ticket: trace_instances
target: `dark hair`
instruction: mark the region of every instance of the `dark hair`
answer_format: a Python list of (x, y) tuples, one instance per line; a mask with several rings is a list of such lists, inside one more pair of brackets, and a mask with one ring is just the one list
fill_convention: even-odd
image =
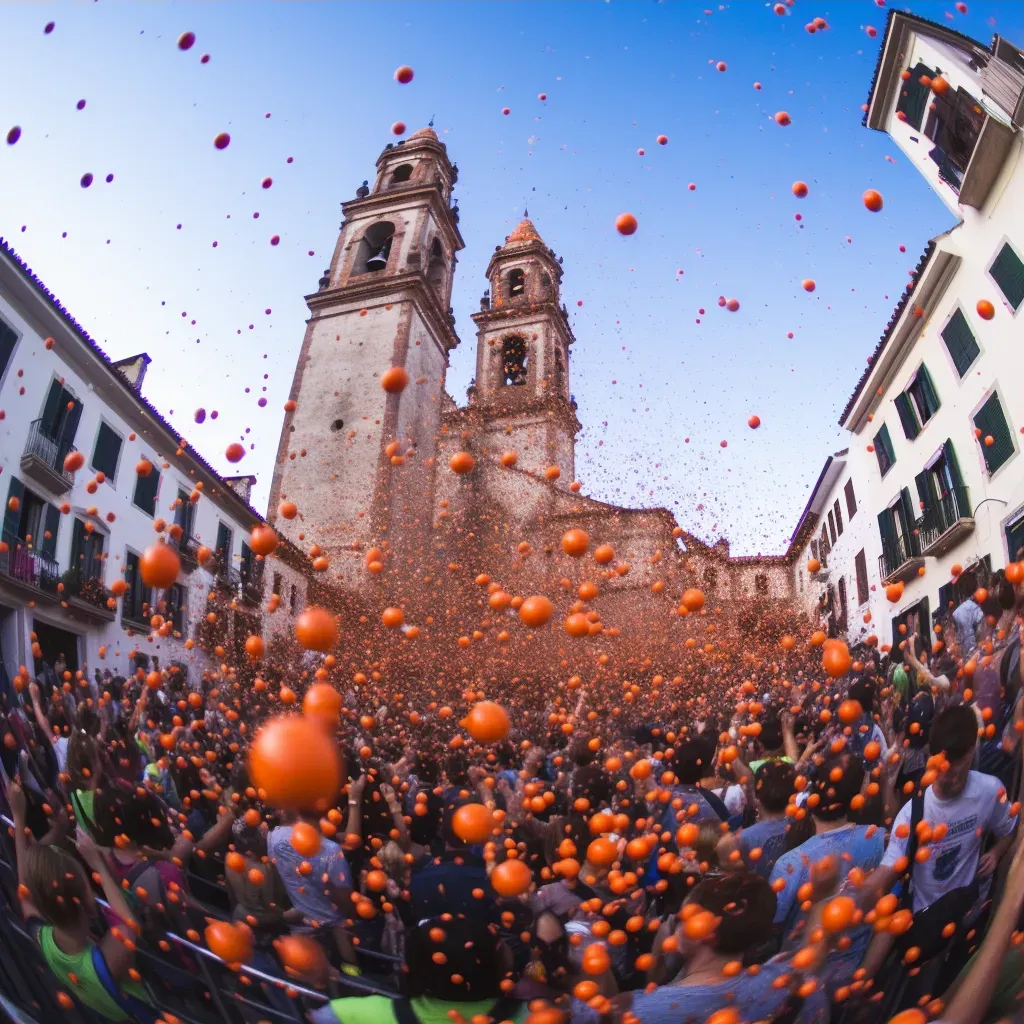
[(784, 811), (794, 790), (796, 771), (793, 765), (781, 760), (770, 760), (759, 766), (755, 774), (755, 792), (758, 799), (768, 812), (778, 813)]
[(75, 859), (55, 846), (34, 844), (27, 849), (22, 868), (32, 903), (48, 923), (59, 928), (68, 928), (78, 923), (85, 911), (88, 889), (88, 883), (81, 867)]
[(445, 772), (450, 786), (462, 788), (468, 785), (468, 763), (466, 757), (458, 751), (449, 755), (445, 764)]
[(758, 738), (765, 752), (773, 752), (783, 747), (784, 739), (780, 719), (777, 713), (772, 713), (764, 717), (761, 723), (762, 728)]
[(601, 766), (592, 763), (580, 768), (572, 775), (572, 795), (574, 799), (582, 797), (588, 799), (591, 811), (602, 805), (610, 803), (613, 793), (612, 780)]
[(1001, 609), (1005, 611), (1014, 608), (1016, 601), (1016, 595), (1014, 586), (1006, 578), (1004, 574), (1000, 572), (997, 590), (997, 598)]
[(575, 765), (579, 767), (589, 766), (597, 759), (597, 752), (591, 749), (589, 743), (589, 739), (585, 737), (580, 737), (573, 745), (570, 752), (570, 756)]
[(170, 848), (175, 840), (166, 819), (167, 808), (153, 793), (136, 790), (129, 794), (108, 788), (96, 792), (94, 811), (97, 830), (97, 842), (104, 846), (114, 846), (116, 837), (123, 835), (138, 846), (161, 850)]
[[(402, 990), (406, 998), (428, 995), (443, 1001), (454, 1002), (469, 1002), (500, 998), (500, 983), (505, 975), (500, 937), (490, 926), (460, 918), (447, 919), (436, 917), (423, 922), (408, 932), (402, 978)], [(439, 969), (433, 957), (440, 953), (445, 957), (443, 969)]]
[(978, 735), (978, 724), (973, 708), (968, 705), (961, 704), (947, 708), (935, 718), (932, 724), (929, 743), (929, 750), (933, 755), (943, 753), (951, 761), (958, 760), (974, 750)]
[[(849, 751), (845, 751), (829, 758), (818, 767), (812, 790), (819, 798), (817, 804), (810, 809), (816, 819), (824, 821), (832, 821), (845, 816), (854, 797), (860, 793), (864, 776), (864, 767), (862, 757)], [(832, 778), (834, 772), (838, 777)]]
[(715, 739), (702, 734), (697, 737), (689, 737), (681, 739), (676, 746), (672, 764), (672, 768), (679, 782), (684, 785), (693, 785), (710, 774), (715, 751), (717, 744)]
[(865, 676), (850, 685), (847, 695), (849, 699), (860, 703), (864, 714), (872, 714), (875, 689), (873, 679)]
[(711, 944), (717, 953), (729, 955), (739, 955), (758, 942), (770, 931), (776, 911), (777, 902), (775, 893), (767, 880), (752, 872), (740, 872), (707, 879), (696, 886), (687, 902), (696, 904), (721, 919)]

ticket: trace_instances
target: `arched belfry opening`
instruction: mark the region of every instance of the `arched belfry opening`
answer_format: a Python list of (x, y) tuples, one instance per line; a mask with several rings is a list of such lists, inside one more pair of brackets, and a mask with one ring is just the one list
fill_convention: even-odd
[(364, 233), (359, 243), (353, 267), (353, 274), (373, 273), (384, 270), (387, 266), (396, 225), (388, 221), (380, 221), (371, 225)]
[(434, 288), (439, 298), (443, 299), (446, 279), (446, 263), (444, 251), (439, 239), (435, 238), (431, 246), (427, 272), (428, 283)]
[(508, 275), (508, 294), (511, 299), (525, 294), (525, 274), (523, 270), (519, 268), (515, 268), (510, 271)]
[(412, 163), (405, 163), (396, 167), (392, 175), (390, 184), (398, 184), (408, 182), (411, 178), (414, 169)]
[(502, 345), (502, 384), (509, 386), (520, 386), (526, 384), (528, 371), (528, 348), (526, 340), (519, 336), (504, 338)]

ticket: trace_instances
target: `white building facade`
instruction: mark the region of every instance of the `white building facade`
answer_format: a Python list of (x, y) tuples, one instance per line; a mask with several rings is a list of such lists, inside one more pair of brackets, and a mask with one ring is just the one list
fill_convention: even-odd
[[(827, 554), (829, 581), (867, 576), (867, 590), (858, 582), (858, 605), (850, 607), (845, 630), (852, 640), (873, 632), (881, 644), (898, 643), (908, 629), (927, 630), (943, 620), (961, 595), (956, 578), (961, 569), (995, 570), (1024, 556), (1024, 393), (1019, 385), (1024, 368), (1024, 62), (1019, 49), (996, 37), (990, 49), (942, 26), (900, 12), (891, 12), (864, 124), (888, 134), (961, 222), (929, 243), (914, 275), (839, 421), (851, 434), (845, 467), (856, 486), (866, 528)], [(795, 568), (804, 574), (811, 549), (807, 512), (801, 522), (805, 551)], [(886, 586), (903, 584), (897, 601), (887, 599)], [(821, 494), (808, 505), (825, 509), (831, 495)], [(817, 522), (815, 535), (820, 546), (822, 523)]]
[[(221, 478), (140, 394), (149, 356), (112, 362), (0, 238), (0, 490), (4, 501), (3, 542), (0, 546), (0, 658), (9, 680), (24, 666), (32, 676), (61, 656), (70, 672), (82, 670), (91, 680), (97, 667), (127, 677), (138, 668), (178, 668), (194, 686), (209, 663), (214, 666), (238, 653), (249, 633), (260, 632), (264, 576), (281, 590), (280, 627), (305, 605), (307, 577), (291, 568), (275, 570), (275, 555), (264, 565), (247, 544), (252, 527), (263, 520), (247, 503), (253, 477)], [(138, 571), (139, 557), (162, 533), (180, 551), (181, 571), (176, 584), (160, 592), (145, 588)], [(77, 449), (85, 463), (74, 473), (65, 469), (65, 458)], [(199, 546), (209, 547), (212, 557), (200, 566)], [(302, 565), (302, 553), (290, 548), (290, 561)]]

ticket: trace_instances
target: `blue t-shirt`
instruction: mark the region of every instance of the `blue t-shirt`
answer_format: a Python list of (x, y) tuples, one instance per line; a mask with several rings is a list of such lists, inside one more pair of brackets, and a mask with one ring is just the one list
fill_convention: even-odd
[[(745, 864), (748, 868), (767, 880), (771, 878), (773, 869), (779, 857), (785, 852), (787, 824), (787, 819), (783, 819), (762, 821), (740, 831), (737, 835), (737, 842)], [(760, 856), (756, 859), (751, 859), (750, 852), (760, 848)]]
[[(786, 937), (784, 948), (793, 949), (804, 941), (801, 926), (807, 916), (800, 909), (799, 888), (810, 880), (811, 866), (830, 855), (840, 859), (840, 892), (847, 888), (846, 877), (852, 868), (859, 867), (866, 873), (878, 866), (881, 861), (885, 846), (885, 831), (873, 826), (849, 825), (838, 829), (817, 834), (800, 846), (780, 856), (771, 874), (772, 884), (781, 879), (786, 884), (777, 894), (775, 924), (783, 926)], [(822, 974), (830, 992), (850, 982), (866, 951), (873, 931), (868, 924), (847, 931), (850, 941), (848, 949), (831, 951)]]
[[(673, 984), (660, 987), (649, 993), (638, 991), (632, 995), (630, 1010), (642, 1024), (704, 1024), (713, 1013), (726, 1007), (736, 1007), (742, 1021), (768, 1021), (780, 1011), (789, 994), (787, 987), (775, 988), (774, 983), (780, 976), (793, 972), (788, 957), (778, 957), (762, 966), (756, 975), (745, 973), (715, 984), (697, 985)], [(795, 1024), (821, 1024), (828, 1020), (828, 1002), (820, 988), (803, 1002)], [(577, 1000), (573, 1002), (571, 1024), (596, 1024), (601, 1019), (596, 1011)]]
[[(292, 829), (289, 825), (273, 829), (267, 839), (268, 858), (275, 864), (295, 909), (299, 909), (307, 920), (321, 926), (333, 926), (344, 920), (347, 914), (335, 904), (327, 890), (329, 885), (339, 888), (352, 888), (351, 873), (339, 843), (322, 837), (320, 849), (315, 856), (308, 858), (302, 856), (291, 843)], [(312, 869), (308, 874), (300, 874), (300, 867), (307, 859)]]
[[(662, 819), (662, 827), (673, 837), (682, 823), (701, 824), (707, 820), (719, 824), (725, 818), (708, 798), (708, 793), (697, 786), (685, 785), (672, 787), (670, 799)], [(698, 808), (696, 815), (691, 817), (687, 813), (688, 808), (695, 804)], [(678, 797), (683, 803), (678, 809), (672, 805)], [(712, 799), (722, 806), (718, 798), (711, 794)]]

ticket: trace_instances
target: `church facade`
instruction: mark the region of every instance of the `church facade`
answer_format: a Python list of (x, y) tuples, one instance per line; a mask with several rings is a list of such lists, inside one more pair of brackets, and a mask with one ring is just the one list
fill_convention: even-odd
[[(676, 611), (684, 588), (701, 587), (710, 605), (792, 598), (793, 578), (790, 556), (731, 558), (726, 540), (711, 546), (684, 532), (667, 509), (622, 509), (583, 495), (575, 478), (575, 437), (580, 427), (568, 385), (573, 331), (560, 295), (563, 266), (527, 218), (492, 253), (486, 272), (488, 288), (473, 318), (477, 332), (476, 374), (466, 407), (457, 406), (445, 389), (449, 352), (459, 343), (450, 302), (457, 255), (463, 246), (451, 194), (458, 175), (434, 129), (424, 128), (380, 153), (375, 180), (342, 206), (344, 219), (330, 267), (307, 302), (310, 313), (286, 413), (271, 492), (269, 518), (290, 540), (328, 558), (327, 579), (371, 617), (383, 607), (402, 607), (407, 631), (450, 637), (466, 647), (500, 637), (514, 610), (497, 607), (488, 595), (545, 593), (555, 603), (554, 630), (573, 609), (587, 613), (595, 642), (655, 620), (664, 622), (667, 637), (685, 618)], [(569, 529), (585, 529), (592, 543), (584, 558), (571, 558), (562, 551), (561, 536)], [(385, 391), (380, 378), (390, 367), (403, 367), (409, 380), (401, 391)], [(296, 519), (280, 518), (277, 507), (285, 499), (299, 507)], [(592, 582), (599, 596), (583, 601), (580, 582)], [(597, 563), (592, 553), (603, 544), (612, 555)]]

